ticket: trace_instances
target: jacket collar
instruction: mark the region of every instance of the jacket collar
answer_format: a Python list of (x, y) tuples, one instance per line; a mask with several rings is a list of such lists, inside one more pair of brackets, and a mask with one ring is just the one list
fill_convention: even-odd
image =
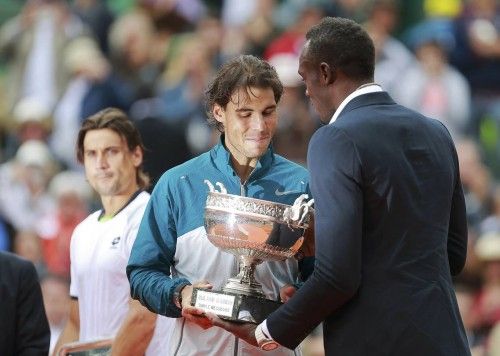
[(387, 92), (383, 91), (384, 92), (375, 92), (366, 94), (356, 97), (349, 102), (344, 108), (340, 114), (338, 119), (341, 119), (342, 116), (350, 111), (357, 109), (364, 106), (377, 105), (394, 105), (396, 104)]
[(354, 91), (347, 96), (341, 103), (333, 115), (329, 123), (330, 124), (334, 123), (338, 117), (342, 112), (349, 102), (350, 102), (357, 97), (370, 93), (379, 92), (383, 91), (379, 84), (373, 83), (367, 83), (360, 86)]
[[(210, 154), (213, 161), (218, 170), (230, 177), (234, 177), (239, 180), (238, 176), (234, 170), (232, 164), (231, 160), (231, 156), (224, 143), (224, 136), (222, 133), (219, 143), (211, 150)], [(274, 160), (274, 152), (271, 144), (261, 158), (258, 161), (255, 168), (248, 179), (250, 181), (255, 179), (263, 175), (271, 167)]]

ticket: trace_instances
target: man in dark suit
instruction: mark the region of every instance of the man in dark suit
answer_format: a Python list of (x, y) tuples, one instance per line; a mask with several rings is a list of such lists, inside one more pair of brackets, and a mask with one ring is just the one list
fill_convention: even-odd
[(314, 272), (291, 299), (258, 326), (229, 324), (209, 314), (213, 324), (225, 328), (249, 342), (268, 349), (281, 345), (293, 349), (319, 324), (323, 322), (326, 355), (356, 356), (425, 355), (470, 355), (450, 276), (462, 271), (466, 258), (467, 235), (464, 199), (461, 186), (457, 156), (451, 137), (443, 125), (397, 104), (373, 81), (374, 67), (374, 50), (372, 42), (362, 27), (350, 20), (338, 18), (326, 18), (308, 32), (300, 58), (299, 73), (304, 79), (306, 92), (325, 125), (314, 134), (309, 145), (308, 161), (311, 177), (311, 188), (315, 203), (316, 260)]
[(44, 307), (40, 286), (34, 265), (30, 262), (12, 254), (0, 251), (0, 355), (33, 356), (37, 355), (44, 356), (49, 355), (50, 331)]

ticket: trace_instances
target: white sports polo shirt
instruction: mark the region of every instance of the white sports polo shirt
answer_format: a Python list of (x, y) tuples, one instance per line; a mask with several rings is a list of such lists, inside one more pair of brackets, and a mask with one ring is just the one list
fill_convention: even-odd
[[(102, 212), (98, 211), (89, 216), (75, 228), (72, 236), (70, 249), (71, 265), (71, 276), (70, 295), (78, 299), (79, 303), (80, 325), (80, 341), (87, 341), (115, 336), (127, 314), (130, 296), (130, 288), (126, 273), (126, 267), (142, 216), (149, 199), (149, 193), (142, 192), (131, 199), (125, 207), (111, 219), (102, 222), (98, 220)], [(166, 355), (173, 320), (162, 316), (158, 316), (155, 332), (152, 340), (145, 355)]]

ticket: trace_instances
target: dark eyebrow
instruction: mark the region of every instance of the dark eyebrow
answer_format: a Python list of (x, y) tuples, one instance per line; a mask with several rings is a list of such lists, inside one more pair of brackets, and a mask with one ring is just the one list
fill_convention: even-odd
[[(246, 108), (244, 107), (242, 108), (237, 109), (234, 111), (239, 112), (245, 112), (252, 111), (254, 110), (250, 108)], [(273, 109), (277, 108), (277, 105), (275, 104), (273, 105), (268, 106), (262, 111), (270, 110), (268, 109)]]
[(242, 112), (253, 111), (252, 109), (248, 108), (241, 108), (234, 110), (237, 112)]

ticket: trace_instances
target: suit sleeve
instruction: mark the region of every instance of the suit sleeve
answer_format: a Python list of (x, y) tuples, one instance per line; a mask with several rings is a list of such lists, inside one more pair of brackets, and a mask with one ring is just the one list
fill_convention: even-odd
[(315, 254), (316, 258), (314, 270), (306, 282), (289, 301), (268, 317), (267, 326), (272, 337), (283, 346), (293, 349), (323, 320), (333, 313), (355, 295), (361, 282), (361, 256), (363, 197), (361, 186), (361, 168), (356, 148), (350, 138), (336, 128), (327, 126), (317, 131), (311, 140), (308, 153), (308, 162), (311, 178), (311, 189), (315, 202)]
[(44, 307), (41, 290), (36, 271), (32, 263), (26, 261), (22, 261), (19, 277), (19, 292), (17, 296), (17, 311), (18, 311), (16, 323), (16, 355), (47, 355), (49, 351), (50, 339), (50, 331)]
[(468, 237), (466, 213), (465, 201), (460, 177), (458, 160), (456, 150), (453, 148), (454, 161), (456, 169), (456, 174), (455, 185), (452, 200), (447, 245), (450, 273), (454, 276), (460, 273), (465, 265), (467, 248), (467, 241)]
[(163, 175), (153, 191), (140, 224), (136, 239), (132, 248), (126, 271), (130, 282), (132, 298), (137, 299), (152, 312), (171, 317), (181, 317), (180, 311), (173, 302), (173, 294), (176, 287), (180, 284), (190, 283), (186, 278), (172, 278), (170, 270), (175, 252), (177, 234), (175, 224), (175, 214), (172, 195), (169, 190), (167, 176)]

